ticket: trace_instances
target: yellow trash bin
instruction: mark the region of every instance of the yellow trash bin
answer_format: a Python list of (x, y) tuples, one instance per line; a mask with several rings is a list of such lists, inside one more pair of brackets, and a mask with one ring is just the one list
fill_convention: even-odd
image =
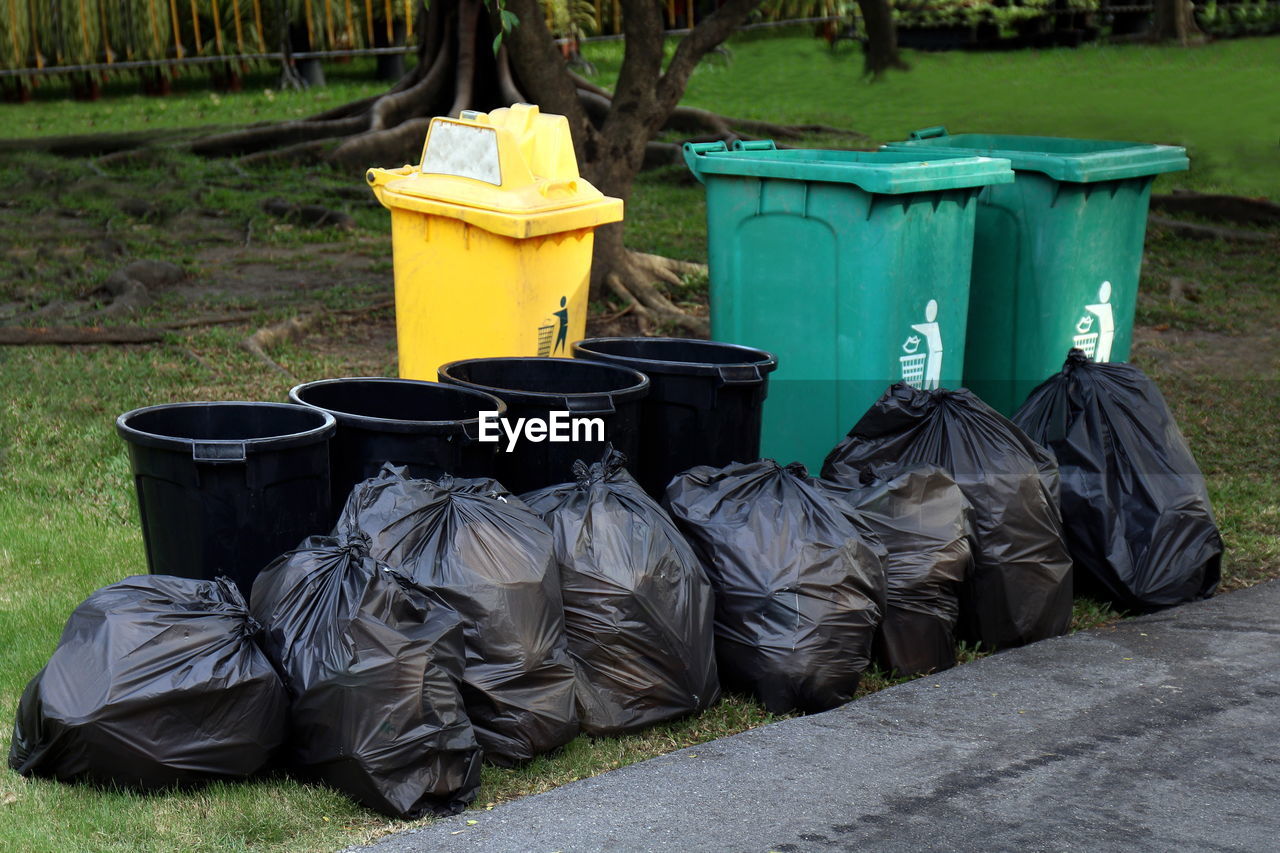
[(579, 176), (567, 118), (541, 113), (536, 105), (519, 104), (485, 114), (466, 111), (457, 119), (438, 117), (431, 120), (420, 166), (368, 170), (367, 179), (380, 202), (391, 211), (400, 377), (436, 381), (438, 366), (454, 360), (494, 356), (571, 356), (570, 344), (584, 337), (594, 228), (622, 219), (622, 200), (606, 196)]

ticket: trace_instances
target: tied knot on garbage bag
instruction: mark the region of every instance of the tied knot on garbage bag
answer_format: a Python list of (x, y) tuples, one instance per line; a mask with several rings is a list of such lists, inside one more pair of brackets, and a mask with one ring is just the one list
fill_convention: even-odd
[(822, 479), (853, 487), (860, 484), (868, 467), (889, 473), (916, 464), (937, 465), (953, 479), (971, 508), (973, 567), (961, 592), (958, 637), (993, 650), (1020, 645), (1067, 632), (1072, 614), (1072, 562), (1066, 546), (1058, 503), (1059, 475), (1055, 459), (1014, 424), (965, 389), (921, 390), (899, 382), (886, 391), (824, 460)]
[(366, 532), (355, 527), (349, 526), (342, 530), (338, 539), (339, 543), (338, 547), (349, 560), (356, 562), (368, 557), (372, 543), (372, 539)]
[(589, 465), (579, 459), (571, 468), (576, 480), (523, 495), (521, 499), (541, 515), (551, 527), (564, 604), (566, 636), (576, 670), (578, 707), (583, 729), (592, 735), (612, 735), (632, 731), (703, 710), (719, 699), (720, 691), (714, 652), (712, 587), (696, 554), (668, 516), (624, 467), (626, 456), (608, 447), (601, 460)]
[(93, 592), (71, 615), (49, 663), (30, 681), (20, 700), (8, 764), (23, 775), (145, 790), (188, 786), (213, 780), (246, 778), (265, 768), (286, 738), (288, 699), (277, 673), (255, 642), (247, 607), (235, 584), (223, 579), (209, 581), (156, 575), (131, 577)]
[(467, 663), (461, 675), (461, 696), (486, 760), (503, 765), (514, 765), (573, 740), (579, 728), (574, 702), (574, 671), (564, 637), (564, 616), (551, 532), (539, 515), (493, 480), (446, 477), (434, 480), (407, 478), (402, 468), (386, 465), (378, 474), (354, 487), (336, 529), (359, 528), (371, 538), (370, 554), (441, 598), (461, 619)]
[(572, 475), (579, 489), (588, 489), (596, 483), (613, 478), (620, 471), (625, 469), (627, 462), (627, 456), (620, 451), (614, 449), (612, 443), (606, 443), (604, 452), (600, 461), (589, 464), (581, 459), (575, 460), (571, 468)]
[(1092, 359), (1082, 350), (1078, 348), (1071, 348), (1068, 353), (1063, 369), (1065, 373), (1083, 364), (1091, 363)]
[(1078, 350), (1070, 351), (1062, 370), (1034, 389), (1013, 420), (1054, 456), (1061, 476), (1061, 504), (1066, 540), (1077, 569), (1077, 582), (1082, 592), (1133, 611), (1150, 611), (1213, 595), (1219, 582), (1223, 543), (1214, 518), (1203, 476), (1157, 386), (1139, 368), (1125, 363), (1094, 363)]

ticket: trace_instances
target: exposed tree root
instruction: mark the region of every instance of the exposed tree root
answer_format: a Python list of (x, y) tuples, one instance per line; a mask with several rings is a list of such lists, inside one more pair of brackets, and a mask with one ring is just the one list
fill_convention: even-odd
[(330, 209), (320, 205), (293, 203), (281, 198), (273, 198), (264, 202), (262, 206), (264, 211), (271, 215), (284, 219), (289, 222), (310, 227), (336, 227), (349, 230), (355, 227), (355, 220), (350, 214)]
[(368, 129), (369, 119), (367, 115), (362, 114), (344, 118), (321, 121), (310, 121), (306, 120), (256, 125), (241, 130), (197, 138), (191, 145), (192, 153), (203, 156), (231, 156), (248, 154), (309, 141), (330, 139), (352, 135)]
[(691, 133), (708, 133), (730, 138), (741, 136), (762, 137), (781, 139), (796, 139), (819, 133), (859, 138), (865, 138), (860, 132), (820, 124), (798, 125), (783, 125), (761, 120), (734, 118), (692, 107), (681, 106), (674, 109), (664, 126), (664, 130), (681, 131)]
[(1233, 242), (1256, 243), (1280, 243), (1280, 237), (1269, 233), (1198, 224), (1151, 215), (1148, 220), (1150, 224), (1166, 229), (1180, 236), (1195, 239), (1219, 239)]
[(243, 348), (252, 354), (260, 361), (275, 371), (292, 381), (296, 381), (296, 377), (269, 356), (265, 350), (287, 341), (300, 339), (316, 321), (317, 315), (313, 314), (302, 317), (293, 317), (285, 321), (258, 330), (242, 341)]
[(0, 345), (20, 346), (43, 345), (105, 344), (134, 344), (158, 342), (163, 339), (165, 331), (161, 329), (129, 327), (55, 326), (51, 327), (0, 327)]
[(329, 161), (339, 167), (362, 170), (373, 164), (397, 165), (412, 160), (415, 153), (420, 151), (429, 123), (429, 118), (414, 118), (388, 129), (373, 131), (349, 138), (329, 155)]
[(1198, 193), (1184, 191), (1166, 195), (1151, 195), (1151, 209), (1172, 213), (1187, 213), (1251, 225), (1272, 225), (1280, 223), (1280, 204), (1268, 200), (1228, 195)]
[(207, 128), (181, 128), (146, 131), (141, 131), (0, 140), (0, 152), (23, 151), (39, 151), (67, 157), (98, 156), (156, 146), (207, 133)]
[[(496, 10), (481, 0), (428, 4), (416, 67), (386, 93), (322, 112), (306, 120), (251, 127), (196, 139), (191, 150), (206, 156), (237, 156), (243, 164), (300, 160), (322, 161), (347, 170), (412, 162), (420, 150), (431, 117), (470, 109), (485, 110), (519, 101), (538, 102), (546, 111), (567, 116), (585, 177), (604, 192), (626, 199), (639, 168), (680, 163), (680, 146), (657, 138), (664, 132), (699, 141), (769, 138), (787, 142), (818, 133), (855, 138), (863, 136), (854, 131), (815, 124), (796, 126), (723, 115), (678, 104), (693, 69), (707, 53), (716, 49), (747, 17), (760, 0), (723, 0), (681, 41), (669, 59), (664, 60), (661, 9), (649, 0), (618, 0), (627, 26), (626, 57), (614, 92), (609, 91), (569, 68), (548, 30), (538, 0), (505, 0), (507, 9), (521, 20), (521, 25), (506, 33), (496, 54), (489, 48), (496, 30)], [(661, 284), (676, 285), (695, 265), (625, 250), (619, 225), (597, 231), (592, 276), (593, 293), (615, 293), (645, 329), (671, 325), (689, 334), (706, 335), (708, 321), (686, 311), (664, 293)], [(250, 351), (279, 370), (260, 343)]]
[(216, 376), (221, 376), (222, 374), (220, 370), (194, 350), (188, 347), (183, 347), (182, 351), (193, 360)]
[(707, 337), (710, 329), (708, 320), (691, 314), (674, 304), (653, 282), (660, 282), (679, 287), (685, 286), (680, 276), (692, 273), (705, 273), (706, 266), (624, 249), (603, 276), (603, 280), (608, 289), (623, 300), (624, 308), (631, 306), (646, 335), (659, 321), (671, 324), (697, 337)]
[(332, 138), (302, 142), (277, 148), (269, 148), (239, 157), (240, 166), (316, 164), (326, 162), (330, 153), (338, 143)]
[[(197, 316), (149, 327), (80, 325), (76, 326), (0, 326), (0, 346), (55, 345), (142, 344), (162, 341), (167, 334), (178, 333), (205, 327), (247, 323), (248, 315), (257, 309), (244, 309), (238, 312)], [(246, 349), (259, 355), (249, 344), (251, 340), (261, 352), (260, 358), (266, 357), (265, 349), (302, 335), (322, 317), (366, 318), (372, 313), (395, 307), (394, 299), (356, 308), (319, 311), (259, 330), (243, 342)], [(212, 366), (188, 349), (187, 353), (206, 366)]]

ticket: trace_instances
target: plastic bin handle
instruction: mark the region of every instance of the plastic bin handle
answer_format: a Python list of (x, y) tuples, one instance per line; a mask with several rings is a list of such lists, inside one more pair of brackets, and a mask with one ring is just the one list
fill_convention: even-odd
[(757, 384), (764, 380), (757, 365), (727, 365), (718, 368), (718, 377), (720, 386), (733, 385), (744, 385)]
[(920, 140), (944, 137), (949, 135), (946, 126), (934, 126), (912, 131), (909, 135), (909, 140)]
[(773, 140), (743, 140), (739, 139), (734, 141), (732, 151), (771, 151), (776, 150), (776, 145)]
[(246, 445), (242, 442), (226, 442), (210, 443), (192, 442), (192, 457), (194, 462), (215, 464), (222, 463), (242, 463), (246, 461)]
[(413, 173), (415, 167), (407, 164), (400, 167), (390, 169), (384, 168), (369, 168), (366, 173), (366, 181), (375, 190), (379, 189), (391, 181), (405, 177)]
[(701, 157), (709, 153), (723, 153), (727, 151), (727, 147), (723, 141), (717, 141), (708, 143), (685, 143), (682, 148), (685, 161), (687, 166), (699, 182), (704, 182), (699, 168), (696, 164)]
[(576, 416), (601, 415), (609, 415), (614, 413), (615, 409), (612, 398), (609, 394), (600, 395), (578, 396), (565, 399), (565, 408), (572, 414)]

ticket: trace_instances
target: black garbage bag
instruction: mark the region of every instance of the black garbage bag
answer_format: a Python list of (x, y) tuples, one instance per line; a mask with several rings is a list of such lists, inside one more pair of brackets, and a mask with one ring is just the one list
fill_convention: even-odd
[(782, 466), (770, 459), (751, 463), (734, 463), (721, 469), (698, 466), (671, 480), (663, 501), (702, 559), (716, 594), (716, 649), (721, 681), (727, 688), (752, 693), (772, 712), (825, 710), (850, 700), (871, 658), (873, 639), (884, 609), (885, 583), (880, 546), (851, 519), (852, 508), (809, 480), (802, 464)]
[(856, 486), (864, 469), (876, 468), (890, 474), (897, 467), (921, 462), (938, 465), (953, 477), (972, 507), (974, 566), (962, 593), (958, 636), (992, 649), (1016, 646), (1067, 632), (1072, 614), (1072, 573), (1058, 505), (1058, 473), (1053, 457), (1012, 423), (965, 389), (920, 390), (900, 382), (889, 389), (867, 412), (825, 460), (822, 478)]
[(480, 784), (481, 754), (458, 688), (465, 662), (461, 621), (455, 612), (433, 594), (368, 555), (368, 540), (358, 533), (349, 537), (311, 537), (267, 567), (256, 579), (252, 591), (252, 613), (264, 625), (263, 648), (281, 673), (291, 700), (291, 762), (294, 768), (320, 779), (365, 806), (390, 816), (408, 819), (458, 813), (475, 798)]
[(1149, 611), (1212, 595), (1219, 582), (1223, 544), (1213, 515), (1204, 479), (1158, 388), (1141, 370), (1129, 364), (1092, 362), (1079, 350), (1071, 350), (1063, 370), (1035, 389), (1015, 416), (1015, 422), (1055, 455), (1061, 475), (1061, 505), (1068, 547), (1077, 567), (1077, 591), (1108, 600), (1128, 610)]
[(853, 506), (886, 549), (887, 606), (875, 640), (875, 660), (895, 675), (912, 676), (948, 669), (956, 664), (955, 633), (961, 591), (972, 565), (970, 507), (959, 487), (946, 471), (934, 465), (919, 464), (909, 466), (891, 478), (874, 469), (864, 469), (858, 488), (819, 481)]
[(524, 502), (543, 515), (553, 532), (562, 589), (568, 645), (577, 673), (577, 702), (583, 730), (594, 735), (612, 735), (635, 730), (703, 710), (719, 699), (720, 692), (714, 646), (714, 595), (697, 556), (666, 513), (625, 470), (625, 455), (609, 449), (600, 463), (574, 465), (576, 482), (547, 488), (521, 496)]
[(147, 790), (190, 785), (215, 779), (241, 779), (266, 767), (286, 738), (288, 701), (280, 679), (254, 640), (260, 629), (234, 583), (227, 579), (199, 580), (160, 575), (133, 576), (96, 591), (71, 614), (52, 658), (28, 685), (20, 701), (9, 757), (9, 766), (21, 774)]
[(539, 515), (491, 479), (456, 479), (446, 476), (437, 481), (405, 478), (402, 469), (387, 465), (379, 474), (353, 488), (336, 530), (361, 530), (371, 538), (370, 553), (441, 597), (462, 618), (467, 659), (461, 687), (465, 706), (487, 761), (510, 766), (561, 746), (576, 736), (579, 727), (574, 698), (574, 669), (566, 645), (563, 608), (551, 532)]

